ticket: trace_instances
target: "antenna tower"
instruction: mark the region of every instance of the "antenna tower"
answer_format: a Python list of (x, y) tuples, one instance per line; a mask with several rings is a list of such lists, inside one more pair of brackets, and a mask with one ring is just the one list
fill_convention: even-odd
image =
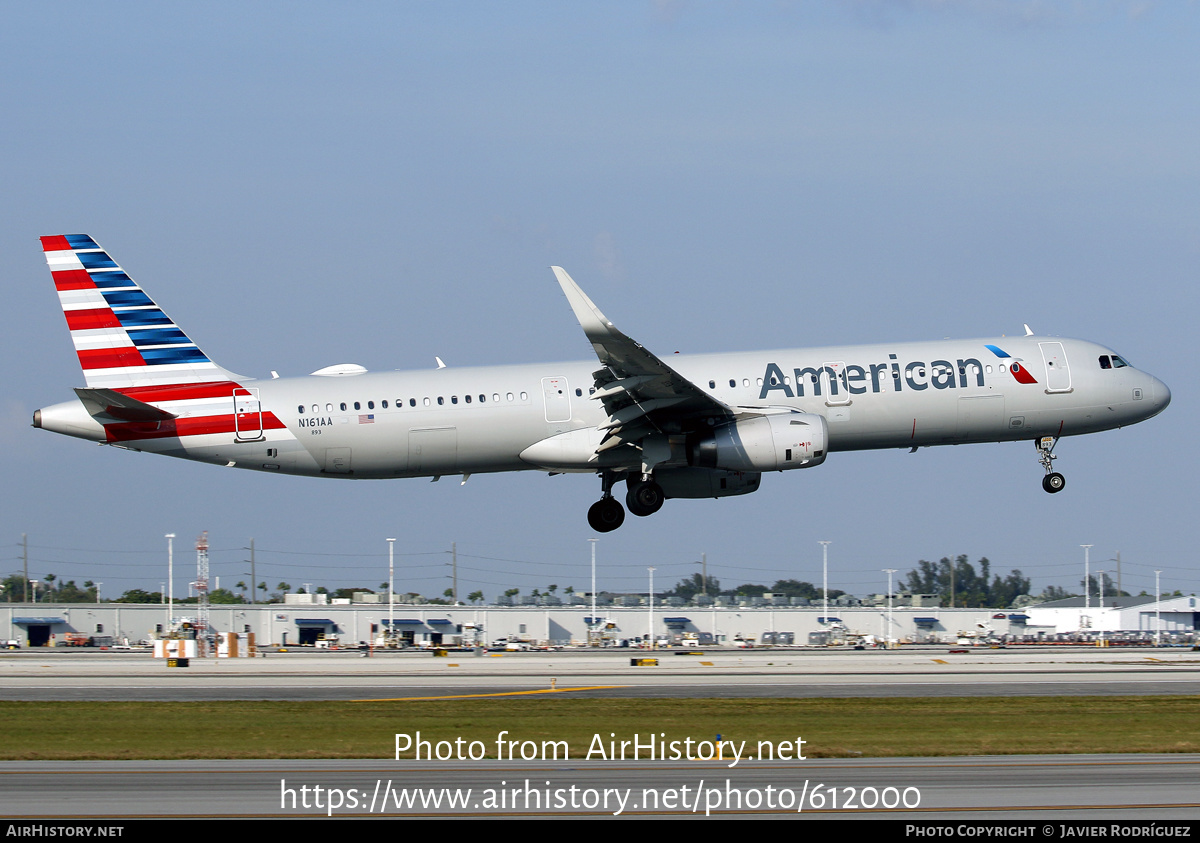
[(203, 531), (196, 544), (197, 558), (197, 581), (193, 584), (197, 594), (197, 616), (196, 621), (197, 637), (204, 641), (211, 647), (214, 643), (215, 636), (210, 624), (209, 577), (209, 567), (207, 531)]

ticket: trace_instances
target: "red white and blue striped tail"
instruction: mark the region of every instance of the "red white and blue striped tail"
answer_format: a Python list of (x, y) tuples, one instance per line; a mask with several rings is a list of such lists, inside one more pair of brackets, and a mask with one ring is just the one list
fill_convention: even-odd
[(93, 239), (86, 235), (41, 236), (42, 245), (88, 387), (112, 389), (235, 380), (239, 377), (214, 364)]

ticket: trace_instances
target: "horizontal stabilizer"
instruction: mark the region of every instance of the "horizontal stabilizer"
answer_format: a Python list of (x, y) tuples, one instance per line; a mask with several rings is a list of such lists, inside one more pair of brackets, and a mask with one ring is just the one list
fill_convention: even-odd
[(145, 422), (155, 423), (175, 419), (175, 415), (152, 405), (142, 402), (111, 389), (103, 388), (76, 388), (75, 391), (90, 415), (98, 421)]

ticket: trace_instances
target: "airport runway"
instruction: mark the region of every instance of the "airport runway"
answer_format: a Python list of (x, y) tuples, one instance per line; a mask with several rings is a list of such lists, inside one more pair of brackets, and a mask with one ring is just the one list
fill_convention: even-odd
[[(1200, 694), (1200, 653), (1179, 649), (979, 649), (952, 655), (947, 647), (907, 648), (891, 651), (815, 650), (711, 650), (697, 656), (627, 650), (534, 652), (478, 655), (456, 652), (439, 658), (428, 652), (378, 652), (367, 659), (356, 651), (271, 653), (254, 659), (193, 659), (188, 668), (173, 668), (145, 653), (52, 650), (0, 652), (0, 700), (351, 700), (566, 692), (583, 697), (695, 698), (1112, 695)], [(636, 658), (657, 658), (657, 665), (631, 665)]]
[(556, 763), (331, 761), (0, 762), (0, 815), (7, 820), (89, 818), (311, 818), (359, 816), (516, 818), (542, 816), (851, 818), (921, 820), (1029, 820), (1041, 829), (1065, 820), (1154, 822), (1161, 832), (1172, 820), (1190, 823), (1200, 819), (1200, 800), (1195, 783), (1200, 775), (1200, 755), (1081, 755), (960, 758), (819, 759), (805, 761), (745, 763), (733, 768), (710, 762), (602, 762), (579, 759)]
[[(521, 762), (289, 760), (266, 761), (0, 762), (0, 816), (10, 819), (183, 817), (454, 816), (495, 817), (566, 816), (711, 817), (879, 818), (913, 820), (1030, 820), (1040, 827), (1060, 821), (1200, 821), (1200, 755), (1165, 755), (867, 759), (810, 759), (790, 762), (644, 761), (620, 763), (585, 759)], [(0, 700), (345, 700), (439, 698), (554, 693), (584, 697), (702, 698), (1200, 694), (1200, 653), (1178, 649), (980, 649), (951, 654), (948, 647), (908, 648), (893, 651), (811, 650), (714, 650), (688, 655), (624, 650), (494, 654), (406, 652), (377, 653), (297, 651), (237, 660), (193, 660), (188, 668), (173, 668), (145, 653), (51, 650), (0, 652)], [(657, 665), (632, 665), (639, 658), (657, 658)]]

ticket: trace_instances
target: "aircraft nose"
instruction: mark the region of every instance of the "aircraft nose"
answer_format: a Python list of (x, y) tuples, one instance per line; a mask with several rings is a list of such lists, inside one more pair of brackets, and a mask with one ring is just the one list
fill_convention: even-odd
[(1156, 378), (1151, 377), (1153, 388), (1153, 399), (1157, 412), (1160, 412), (1168, 406), (1171, 400), (1171, 392), (1165, 383)]

